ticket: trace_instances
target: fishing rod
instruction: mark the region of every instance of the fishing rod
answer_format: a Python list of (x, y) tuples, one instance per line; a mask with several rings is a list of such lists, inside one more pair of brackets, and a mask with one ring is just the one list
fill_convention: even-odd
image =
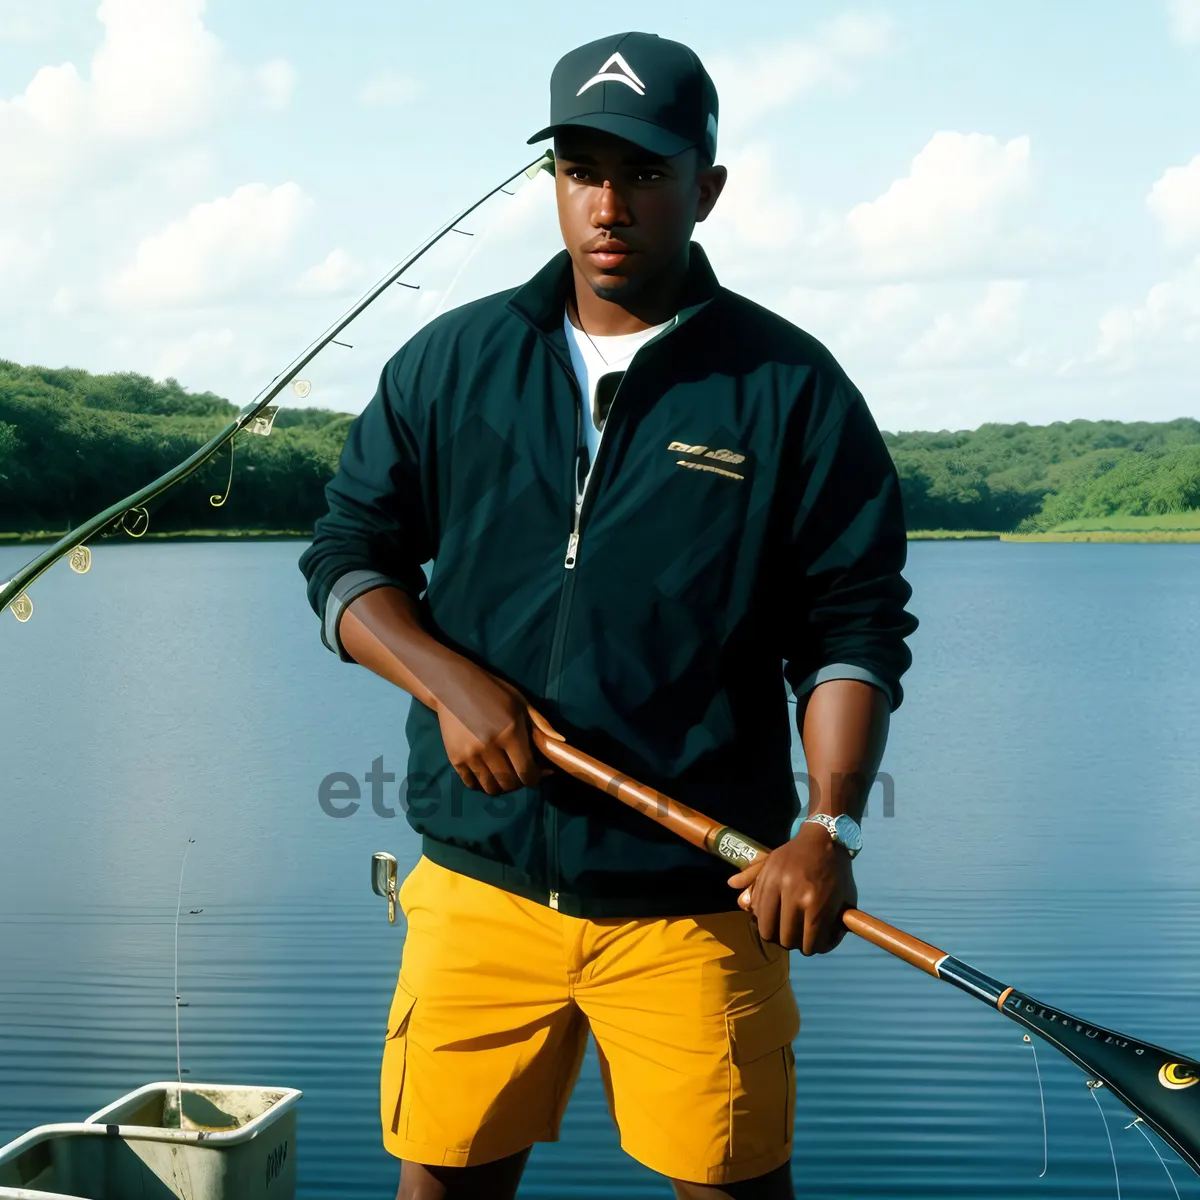
[[(277, 408), (271, 404), (313, 359), (434, 246), (457, 227), (459, 223), (502, 190), (507, 193), (507, 186), (523, 176), (532, 180), (541, 169), (553, 174), (554, 164), (553, 152), (548, 150), (537, 159), (513, 173), (445, 224), (383, 277), (282, 372), (228, 426), (168, 472), (74, 528), (17, 572), (11, 580), (0, 584), (0, 612), (10, 607), (19, 621), (28, 621), (34, 606), (25, 591), (44, 573), (69, 554), (71, 568), (81, 575), (90, 569), (91, 555), (86, 543), (94, 536), (108, 537), (123, 531), (135, 538), (143, 536), (149, 525), (148, 505), (195, 472), (241, 432), (264, 436), (270, 434)], [(209, 499), (218, 508), (225, 500), (214, 496)]]
[[(938, 948), (856, 908), (846, 910), (840, 918), (850, 932), (936, 978), (956, 986), (1041, 1037), (1094, 1077), (1089, 1086), (1105, 1085), (1140, 1119), (1154, 1130), (1200, 1175), (1200, 1062), (1077, 1018), (1004, 984)], [(699, 848), (742, 870), (771, 850), (756, 840), (619, 772), (567, 743), (537, 716), (531, 730), (535, 746), (550, 762), (570, 775), (620, 800)], [(372, 890), (388, 899), (390, 920), (395, 921), (397, 860), (391, 854), (376, 853), (372, 862)]]

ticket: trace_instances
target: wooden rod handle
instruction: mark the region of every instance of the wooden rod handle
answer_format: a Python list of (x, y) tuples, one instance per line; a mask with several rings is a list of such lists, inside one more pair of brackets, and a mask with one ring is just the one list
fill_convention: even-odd
[[(540, 716), (531, 731), (534, 743), (544, 756), (572, 776), (591, 785), (651, 818), (699, 848), (719, 856), (717, 843), (719, 835), (732, 836), (748, 854), (739, 865), (745, 865), (760, 853), (770, 851), (747, 837), (729, 829), (713, 819), (673, 799), (626, 776), (562, 740), (560, 735), (546, 733), (551, 728)], [(850, 932), (937, 978), (937, 963), (947, 957), (943, 951), (857, 909), (847, 909), (841, 917)]]
[(549, 737), (536, 725), (531, 731), (535, 745), (550, 761), (574, 777), (595, 787), (665, 826), (700, 849), (709, 850), (711, 840), (721, 827), (718, 822), (671, 798), (624, 775), (566, 742)]
[(920, 940), (858, 909), (847, 909), (842, 915), (843, 922), (851, 932), (929, 974), (938, 977), (937, 963), (947, 956), (944, 952), (930, 944)]

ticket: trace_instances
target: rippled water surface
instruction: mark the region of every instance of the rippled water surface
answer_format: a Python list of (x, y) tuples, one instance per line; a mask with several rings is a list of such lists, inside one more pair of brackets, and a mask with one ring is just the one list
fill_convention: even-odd
[[(397, 1170), (380, 1145), (376, 1088), (381, 1038), (404, 935), (368, 887), (369, 853), (389, 848), (408, 869), (419, 849), (402, 816), (327, 817), (316, 802), (319, 781), (332, 772), (404, 771), (405, 695), (323, 648), (296, 565), (300, 543), (100, 546), (86, 578), (59, 566), (34, 587), (35, 617), (25, 626), (0, 613), (0, 1143), (41, 1122), (79, 1119), (135, 1086), (174, 1075), (173, 922), (182, 853), (190, 836), (179, 943), (182, 1057), (192, 1079), (299, 1086), (299, 1194), (305, 1197), (392, 1197)], [(883, 768), (894, 778), (894, 817), (873, 799), (857, 869), (861, 906), (1055, 1005), (1196, 1057), (1200, 1051), (1200, 553), (1198, 545), (1033, 545), (913, 543), (908, 572), (921, 625)], [(1003, 1016), (851, 938), (831, 956), (793, 956), (792, 978), (804, 1018), (797, 1049), (796, 1194), (808, 1197), (1116, 1197), (1110, 1133), (1124, 1198), (1174, 1195), (1152, 1148), (1107, 1091), (1098, 1109), (1081, 1072), (1044, 1045), (1034, 1053)], [(522, 1197), (670, 1197), (669, 1186), (620, 1151), (591, 1048), (557, 1144), (534, 1147)], [(1181, 1196), (1200, 1197), (1200, 1181), (1159, 1142)], [(30, 556), (27, 550), (0, 547), (0, 580)], [(1037, 1069), (1045, 1088), (1049, 1166), (1044, 1169)]]

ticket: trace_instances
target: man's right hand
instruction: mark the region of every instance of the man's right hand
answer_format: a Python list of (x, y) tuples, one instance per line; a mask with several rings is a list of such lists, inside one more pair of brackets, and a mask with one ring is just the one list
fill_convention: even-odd
[(466, 787), (494, 796), (520, 788), (536, 786), (543, 776), (553, 771), (536, 756), (530, 730), (535, 723), (550, 736), (562, 739), (529, 704), (515, 687), (465, 659), (441, 685), (436, 708), (443, 740), (450, 761)]
[(438, 714), (442, 737), (449, 759), (466, 787), (494, 796), (524, 786), (535, 786), (551, 769), (536, 758), (530, 728), (535, 724), (549, 739), (564, 740), (513, 686), (438, 641), (423, 626), (418, 602), (402, 588), (382, 585), (360, 595), (341, 614), (338, 636), (349, 657), (406, 691)]

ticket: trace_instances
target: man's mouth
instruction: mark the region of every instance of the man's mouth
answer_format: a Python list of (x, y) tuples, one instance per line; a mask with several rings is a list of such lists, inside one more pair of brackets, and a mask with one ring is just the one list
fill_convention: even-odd
[(587, 254), (591, 261), (601, 268), (613, 268), (622, 265), (634, 251), (625, 243), (615, 240), (608, 240), (588, 250)]

